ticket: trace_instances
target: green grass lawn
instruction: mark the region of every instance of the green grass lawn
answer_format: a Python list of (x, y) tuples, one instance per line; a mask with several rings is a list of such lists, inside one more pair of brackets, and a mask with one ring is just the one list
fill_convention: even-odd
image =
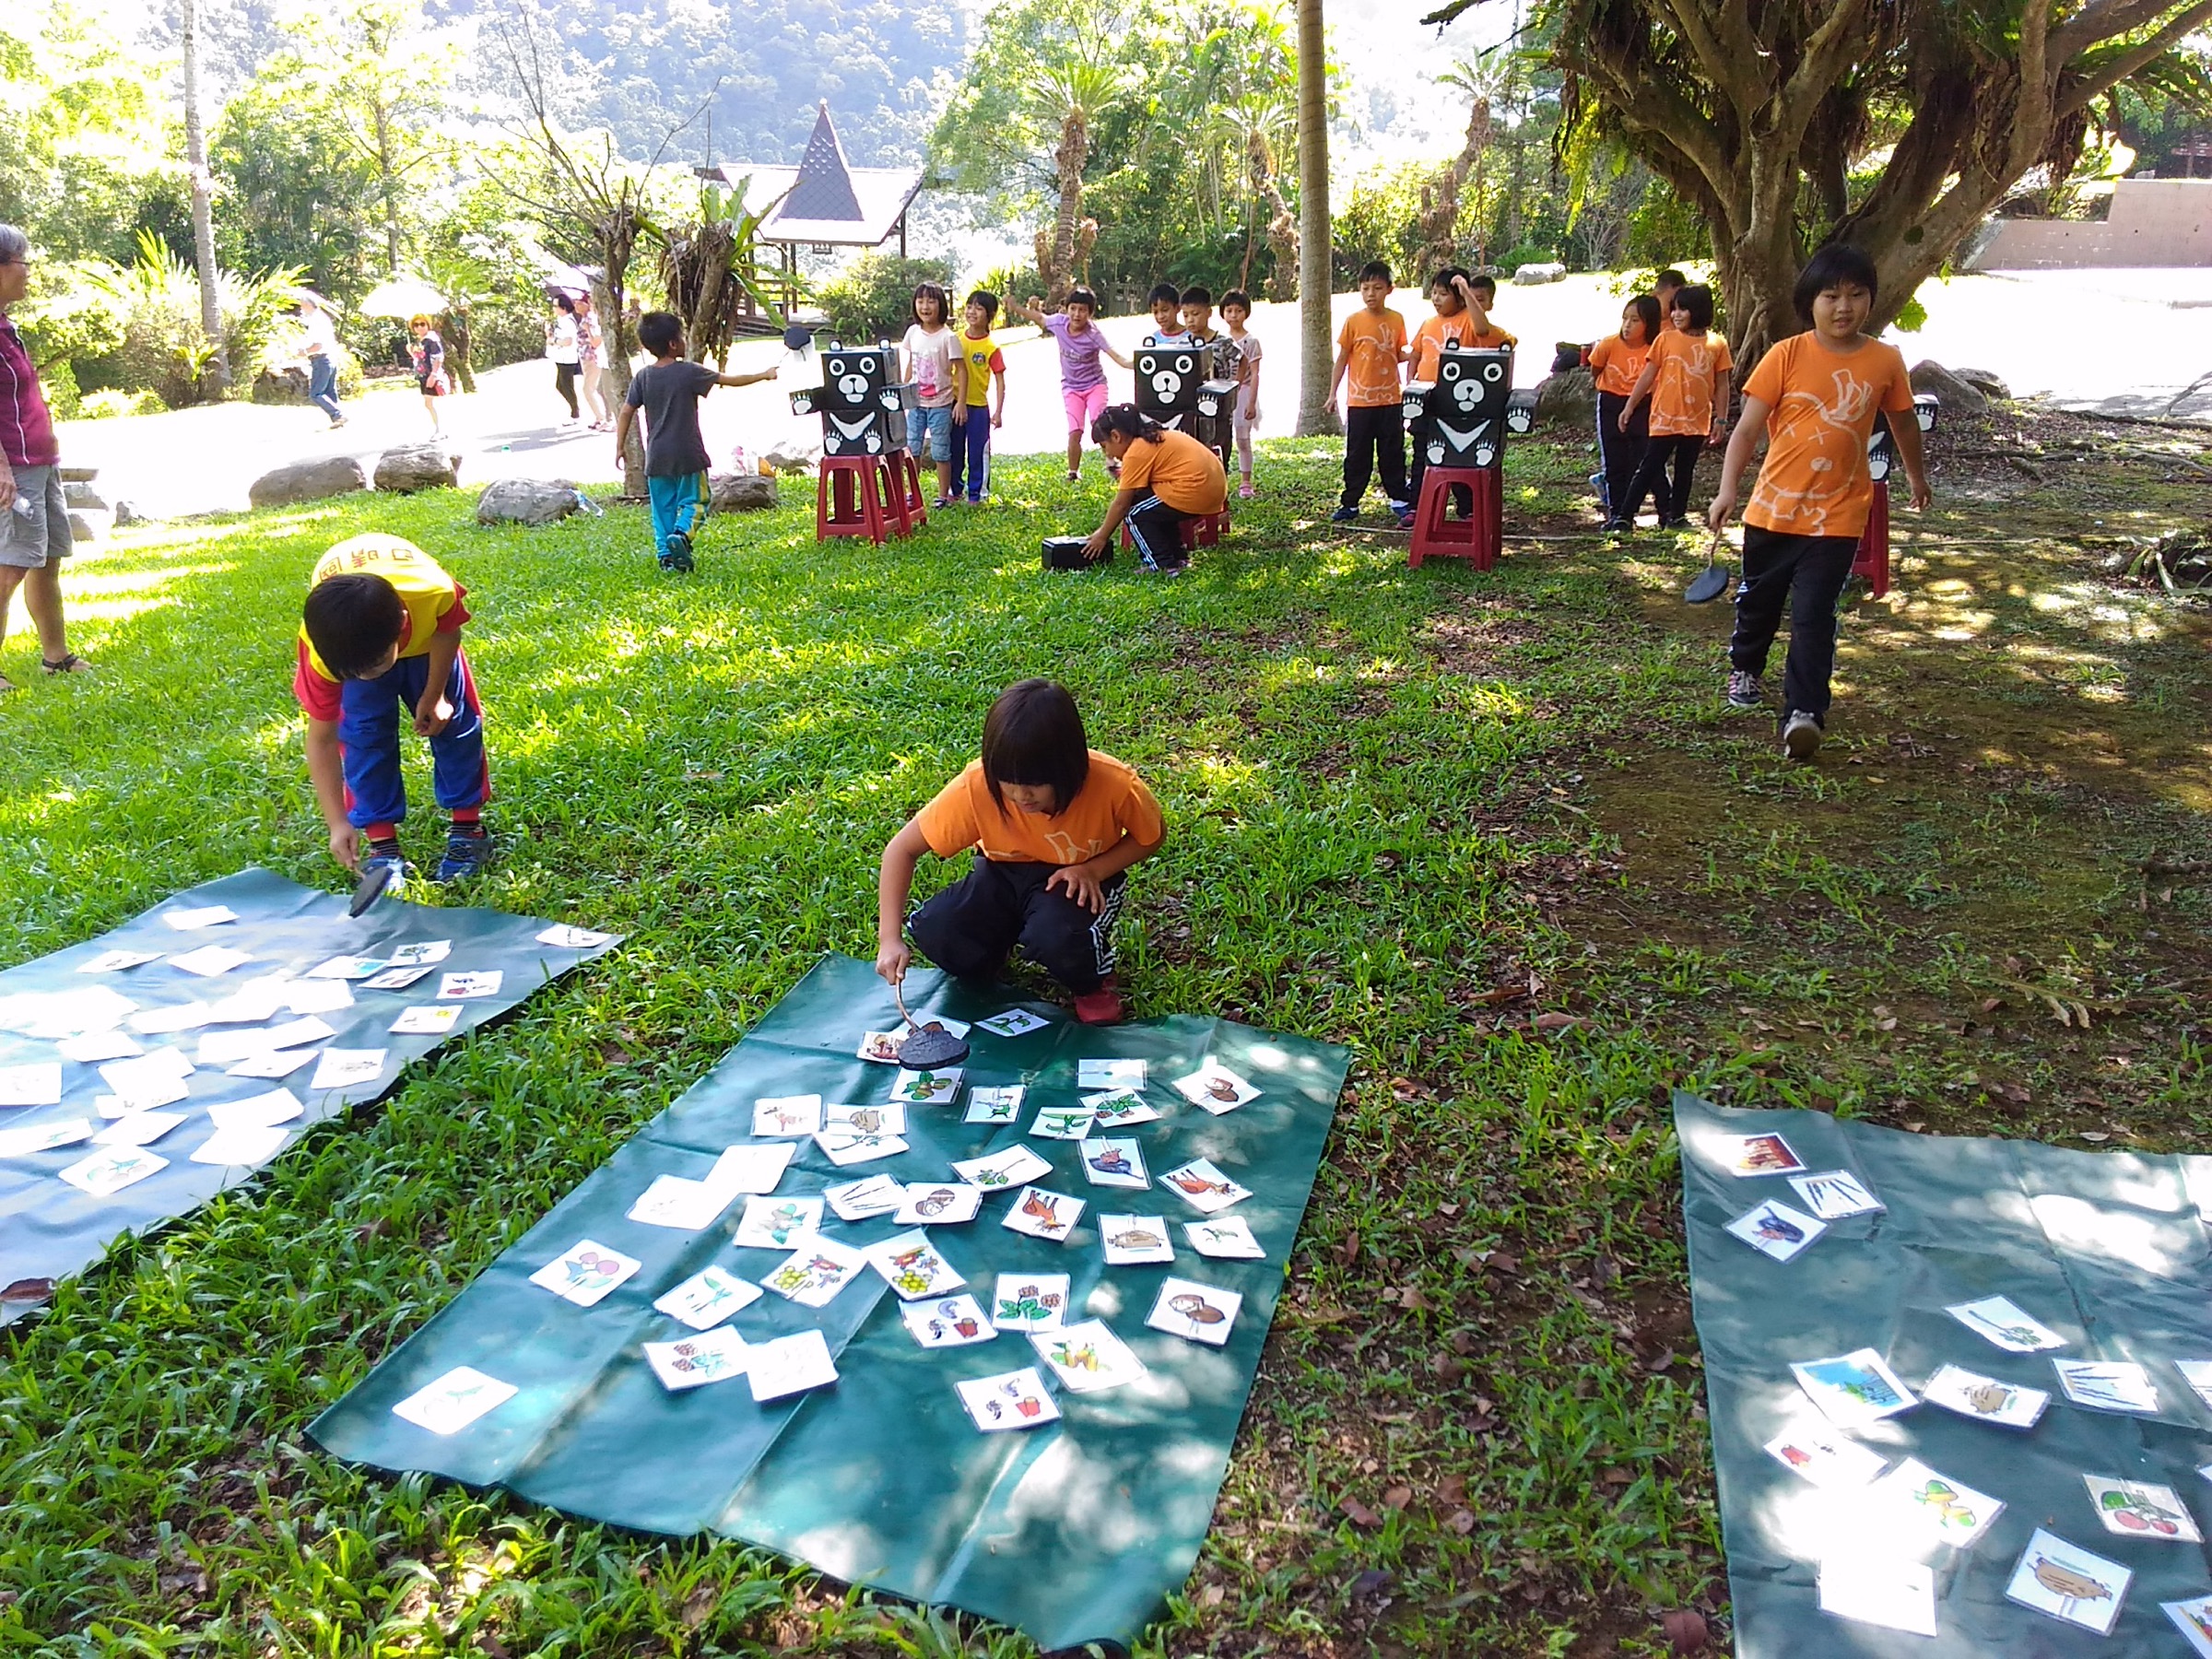
[[(1727, 714), (1717, 696), (1725, 606), (1690, 612), (1674, 598), (1694, 550), (1650, 533), (1621, 550), (1576, 535), (1583, 453), (1534, 443), (1514, 453), (1508, 511), (1532, 538), (1495, 572), (1405, 564), (1403, 539), (1330, 527), (1331, 446), (1286, 441), (1265, 457), (1266, 494), (1182, 581), (1039, 572), (1039, 536), (1094, 521), (1100, 497), (1030, 461), (998, 469), (1004, 499), (890, 547), (815, 545), (806, 500), (709, 528), (695, 578), (660, 577), (633, 509), (536, 532), (477, 530), (470, 495), (373, 498), (134, 533), (76, 565), (68, 600), (98, 677), (45, 680), (18, 636), (1, 664), (30, 685), (0, 705), (0, 963), (75, 943), (190, 884), (253, 864), (337, 888), (307, 786), (289, 683), (299, 595), (320, 550), (369, 527), (418, 539), (470, 587), (470, 649), (488, 710), (501, 859), (470, 900), (627, 932), (627, 946), (417, 1073), (377, 1112), (309, 1135), (258, 1182), (112, 1257), (0, 1341), (0, 1647), (56, 1654), (1028, 1654), (1021, 1638), (878, 1605), (735, 1545), (641, 1539), (486, 1495), (348, 1469), (305, 1445), (300, 1430), (724, 1053), (823, 950), (870, 954), (880, 844), (974, 750), (984, 709), (1007, 681), (1043, 673), (1075, 688), (1096, 743), (1140, 767), (1168, 810), (1169, 846), (1135, 877), (1124, 963), (1137, 1013), (1211, 1013), (1353, 1044), (1355, 1066), (1206, 1555), (1140, 1652), (1160, 1655), (1652, 1655), (1663, 1609), (1700, 1607), (1726, 1650), (1726, 1606), (1665, 1094), (1683, 1084), (1731, 1103), (1818, 1105), (1926, 1130), (2194, 1147), (2208, 1113), (2206, 891), (2139, 871), (2137, 860), (2203, 856), (2212, 804), (2204, 612), (2100, 582), (2077, 531), (2115, 535), (2178, 524), (2202, 485), (2115, 465), (2061, 487), (1939, 470), (1940, 511), (1908, 529), (1900, 594), (1849, 615), (1833, 740), (1816, 769), (1786, 767), (1764, 721)], [(435, 856), (435, 816), (409, 826), (413, 855)]]

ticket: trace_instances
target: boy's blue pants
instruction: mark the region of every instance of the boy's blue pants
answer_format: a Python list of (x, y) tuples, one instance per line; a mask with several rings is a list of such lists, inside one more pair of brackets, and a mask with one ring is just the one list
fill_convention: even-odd
[[(339, 731), (348, 822), (357, 829), (402, 822), (406, 815), (399, 745), (403, 722), (411, 729), (415, 706), (428, 682), (429, 657), (401, 658), (393, 668), (375, 679), (342, 681)], [(447, 811), (481, 806), (489, 793), (481, 708), (465, 653), (456, 655), (444, 696), (455, 711), (444, 730), (428, 740), (432, 754), (434, 794), (439, 806)]]
[(954, 425), (951, 453), (951, 491), (960, 494), (965, 481), (965, 495), (970, 501), (979, 501), (987, 491), (989, 445), (992, 434), (987, 406), (971, 406), (964, 422)]
[(669, 535), (678, 532), (691, 534), (698, 517), (707, 481), (705, 474), (692, 474), (680, 477), (648, 477), (647, 484), (656, 555), (666, 554)]

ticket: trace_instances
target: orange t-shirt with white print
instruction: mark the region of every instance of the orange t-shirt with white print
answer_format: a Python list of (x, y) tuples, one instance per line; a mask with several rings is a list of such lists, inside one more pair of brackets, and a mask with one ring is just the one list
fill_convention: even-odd
[(1090, 749), (1087, 779), (1074, 799), (1054, 815), (1025, 813), (1009, 801), (1003, 808), (994, 800), (980, 760), (972, 761), (921, 810), (914, 820), (933, 853), (943, 858), (971, 848), (992, 862), (1046, 864), (1060, 866), (1082, 863), (1113, 848), (1128, 834), (1147, 845), (1160, 841), (1164, 824), (1158, 802), (1134, 768), (1100, 751)]
[(1650, 396), (1649, 431), (1653, 437), (1704, 435), (1711, 433), (1717, 376), (1734, 368), (1725, 340), (1709, 331), (1705, 334), (1665, 333), (1653, 347), (1648, 360), (1658, 367)]
[(1432, 316), (1422, 324), (1413, 338), (1410, 380), (1434, 382), (1440, 364), (1441, 349), (1449, 343), (1468, 349), (1512, 348), (1517, 345), (1516, 337), (1493, 326), (1477, 330), (1472, 314), (1465, 310), (1451, 317)]
[(1632, 345), (1617, 335), (1599, 341), (1589, 352), (1588, 363), (1594, 373), (1596, 391), (1623, 397), (1631, 393), (1650, 354), (1650, 345), (1641, 342)]
[(1347, 318), (1339, 334), (1339, 349), (1347, 352), (1346, 376), (1348, 407), (1376, 407), (1403, 404), (1403, 387), (1399, 372), (1408, 338), (1403, 316), (1389, 309), (1377, 315), (1363, 305)]
[(1745, 383), (1745, 394), (1770, 406), (1767, 453), (1743, 518), (1751, 525), (1791, 535), (1858, 537), (1864, 531), (1873, 500), (1866, 449), (1877, 411), (1901, 417), (1914, 407), (1904, 359), (1895, 347), (1870, 340), (1853, 353), (1836, 353), (1809, 331), (1779, 342), (1759, 361)]

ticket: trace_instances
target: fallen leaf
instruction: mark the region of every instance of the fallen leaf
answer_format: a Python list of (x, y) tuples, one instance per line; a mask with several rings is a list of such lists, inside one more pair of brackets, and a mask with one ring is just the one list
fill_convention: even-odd
[(1677, 1654), (1694, 1654), (1704, 1651), (1709, 1642), (1709, 1630), (1701, 1615), (1693, 1610), (1678, 1609), (1663, 1614), (1661, 1621), (1663, 1630)]
[(354, 1229), (354, 1236), (358, 1241), (371, 1241), (386, 1236), (391, 1230), (388, 1218), (381, 1217)]
[(1343, 1513), (1357, 1525), (1366, 1528), (1373, 1528), (1381, 1524), (1381, 1516), (1357, 1499), (1347, 1497), (1341, 1500), (1339, 1507)]
[(1348, 1230), (1340, 1242), (1336, 1253), (1341, 1265), (1350, 1266), (1356, 1263), (1359, 1254), (1360, 1243), (1359, 1235), (1356, 1230)]
[(1226, 1593), (1224, 1586), (1218, 1584), (1208, 1584), (1202, 1587), (1195, 1599), (1198, 1606), (1204, 1608), (1218, 1607), (1224, 1601)]
[(0, 1301), (41, 1302), (52, 1299), (54, 1289), (54, 1280), (45, 1277), (34, 1277), (16, 1280), (0, 1288)]
[(1464, 1378), (1466, 1369), (1464, 1360), (1449, 1354), (1432, 1356), (1429, 1368), (1441, 1382), (1448, 1386), (1456, 1384)]
[(1614, 1467), (1604, 1470), (1601, 1479), (1607, 1485), (1619, 1486), (1631, 1484), (1635, 1477), (1633, 1472), (1625, 1468)]
[(713, 1613), (721, 1599), (719, 1591), (712, 1584), (703, 1583), (695, 1588), (683, 1606), (680, 1615), (682, 1622), (688, 1627), (697, 1629)]
[(2003, 998), (1992, 996), (1983, 999), (1980, 1005), (1981, 1011), (1984, 1014), (1994, 1013), (2003, 1006)]
[(1516, 1255), (1503, 1252), (1492, 1252), (1484, 1264), (1488, 1268), (1509, 1277), (1518, 1272), (1519, 1260)]
[(1384, 1492), (1382, 1500), (1384, 1508), (1393, 1511), (1403, 1511), (1410, 1502), (1414, 1494), (1411, 1486), (1400, 1483), (1390, 1487)]
[(1380, 1569), (1369, 1569), (1361, 1572), (1353, 1580), (1349, 1588), (1350, 1596), (1354, 1601), (1382, 1595), (1392, 1583), (1392, 1574)]
[(1551, 1012), (1535, 1016), (1530, 1022), (1531, 1028), (1539, 1030), (1559, 1030), (1581, 1027), (1584, 1022), (1581, 1018), (1563, 1013)]
[(1654, 1359), (1647, 1362), (1645, 1368), (1648, 1372), (1654, 1374), (1665, 1371), (1675, 1363), (1676, 1356), (1672, 1349), (1668, 1348)]
[(1462, 1536), (1469, 1535), (1476, 1525), (1476, 1518), (1468, 1510), (1462, 1509), (1453, 1512), (1445, 1523), (1448, 1529)]
[(1453, 1474), (1446, 1477), (1437, 1484), (1435, 1496), (1439, 1504), (1460, 1505), (1465, 1503), (1466, 1496), (1466, 1477), (1462, 1474)]
[(1477, 1344), (1476, 1333), (1465, 1326), (1451, 1333), (1447, 1340), (1455, 1353), (1464, 1357), (1473, 1352)]

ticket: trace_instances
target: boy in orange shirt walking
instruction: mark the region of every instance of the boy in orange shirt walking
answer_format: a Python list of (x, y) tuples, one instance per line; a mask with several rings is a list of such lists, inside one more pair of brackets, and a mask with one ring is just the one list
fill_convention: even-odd
[(1649, 440), (1623, 502), (1615, 502), (1613, 528), (1630, 528), (1647, 493), (1653, 494), (1661, 529), (1689, 528), (1687, 513), (1696, 463), (1704, 447), (1726, 435), (1733, 364), (1725, 340), (1709, 333), (1715, 314), (1712, 288), (1700, 285), (1681, 288), (1672, 301), (1675, 327), (1655, 341), (1618, 421), (1618, 430), (1629, 431), (1641, 404), (1649, 396)]
[(1761, 675), (1785, 605), (1791, 613), (1792, 636), (1784, 669), (1782, 742), (1792, 759), (1810, 760), (1824, 736), (1836, 642), (1835, 609), (1873, 503), (1866, 449), (1877, 410), (1891, 416), (1890, 430), (1910, 484), (1912, 508), (1924, 510), (1930, 499), (1918, 424), (1907, 417), (1914, 406), (1906, 367), (1898, 349), (1862, 334), (1877, 293), (1873, 262), (1855, 248), (1834, 243), (1815, 254), (1799, 276), (1793, 299), (1809, 331), (1779, 342), (1760, 360), (1746, 383), (1743, 418), (1729, 447), (1707, 523), (1716, 535), (1725, 525), (1762, 428), (1769, 448), (1746, 511), (1743, 558), (1727, 693), (1730, 706), (1749, 711), (1762, 706)]
[(1393, 285), (1388, 265), (1372, 260), (1360, 272), (1361, 309), (1352, 313), (1342, 328), (1328, 396), (1333, 406), (1340, 386), (1347, 389), (1344, 487), (1339, 508), (1332, 515), (1333, 523), (1357, 522), (1360, 501), (1378, 466), (1393, 514), (1403, 521), (1411, 512), (1406, 488), (1401, 370), (1407, 357), (1408, 337), (1403, 317), (1386, 305)]

